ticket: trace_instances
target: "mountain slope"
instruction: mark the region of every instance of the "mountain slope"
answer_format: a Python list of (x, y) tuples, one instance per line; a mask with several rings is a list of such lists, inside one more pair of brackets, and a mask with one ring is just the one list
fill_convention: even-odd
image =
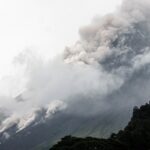
[(150, 104), (145, 104), (138, 109), (137, 107), (134, 108), (133, 113), (131, 120), (125, 128), (124, 130), (121, 130), (117, 133), (119, 134), (112, 134), (110, 138), (106, 139), (99, 139), (87, 137), (88, 138), (77, 138), (69, 136), (67, 136), (61, 139), (61, 141), (59, 142), (50, 149), (51, 150), (97, 150), (149, 150), (150, 148)]
[[(55, 143), (58, 139), (66, 135), (71, 134), (77, 136), (83, 136), (81, 137), (88, 136), (107, 137), (112, 131), (116, 131), (117, 129), (122, 127), (124, 124), (124, 122), (121, 123), (123, 124), (117, 125), (111, 117), (121, 120), (122, 115), (118, 117), (117, 114), (113, 114), (110, 118), (108, 113), (104, 118), (100, 114), (92, 117), (83, 117), (64, 114), (60, 112), (56, 114), (55, 113), (55, 117), (42, 123), (36, 125), (30, 126), (17, 133), (14, 133), (10, 138), (2, 140), (3, 134), (6, 133), (10, 133), (14, 131), (16, 127), (12, 127), (7, 130), (1, 134), (1, 140), (0, 149), (3, 150), (7, 150), (11, 148), (17, 150), (30, 150), (35, 149), (38, 147), (45, 149), (44, 147), (50, 146)], [(105, 119), (108, 118), (108, 120)]]

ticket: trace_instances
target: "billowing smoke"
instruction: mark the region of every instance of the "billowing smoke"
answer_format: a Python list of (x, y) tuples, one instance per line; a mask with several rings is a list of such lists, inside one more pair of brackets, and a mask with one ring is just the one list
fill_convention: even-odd
[[(39, 57), (29, 52), (24, 52), (17, 56), (14, 62), (16, 67), (23, 68), (21, 71), (6, 79), (7, 82), (6, 89), (10, 88), (11, 93), (7, 92), (2, 94), (0, 100), (2, 108), (8, 110), (7, 116), (1, 124), (0, 129), (1, 132), (17, 123), (17, 132), (32, 124), (34, 121), (39, 122), (56, 116), (54, 114), (58, 111), (63, 111), (63, 113), (86, 117), (107, 114), (111, 117), (111, 112), (126, 113), (126, 121), (130, 116), (130, 112), (134, 105), (139, 105), (145, 101), (150, 96), (149, 92), (150, 88), (150, 22), (149, 18), (150, 16), (150, 2), (146, 0), (141, 1), (137, 0), (125, 0), (119, 10), (113, 13), (100, 18), (97, 18), (89, 25), (80, 29), (80, 33), (81, 39), (72, 46), (70, 47), (66, 47), (64, 53), (61, 55), (56, 57), (53, 61), (45, 62)], [(40, 117), (42, 113), (42, 120)]]

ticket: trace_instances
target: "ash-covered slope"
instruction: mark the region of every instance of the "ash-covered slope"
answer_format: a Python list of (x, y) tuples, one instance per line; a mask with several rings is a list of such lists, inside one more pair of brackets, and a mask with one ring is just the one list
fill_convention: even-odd
[(131, 120), (125, 128), (124, 130), (120, 130), (117, 134), (112, 134), (110, 138), (106, 139), (101, 139), (89, 137), (85, 138), (77, 138), (69, 136), (64, 137), (64, 138), (50, 149), (51, 150), (95, 150), (93, 149), (100, 150), (149, 150), (150, 148), (150, 104), (145, 104), (139, 108), (137, 107), (134, 108), (133, 113)]
[[(1, 143), (0, 145), (0, 149), (3, 150), (13, 149), (18, 150), (30, 150), (34, 149), (35, 150), (39, 148), (40, 149), (46, 150), (47, 148), (51, 146), (62, 137), (69, 134), (76, 136), (83, 136), (81, 137), (89, 136), (106, 137), (113, 131), (117, 131), (118, 129), (123, 127), (125, 123), (126, 123), (127, 117), (126, 114), (120, 115), (116, 112), (111, 112), (111, 116), (110, 117), (110, 112), (105, 112), (105, 114), (99, 114), (92, 116), (84, 116), (86, 117), (72, 115), (70, 114), (66, 114), (64, 111), (60, 112), (56, 112), (52, 118), (46, 119), (44, 118), (45, 114), (44, 109), (41, 114), (39, 113), (38, 119), (33, 122), (28, 126), (22, 130), (18, 131), (17, 126), (17, 124), (15, 124), (0, 134)], [(126, 118), (122, 121), (122, 117)]]

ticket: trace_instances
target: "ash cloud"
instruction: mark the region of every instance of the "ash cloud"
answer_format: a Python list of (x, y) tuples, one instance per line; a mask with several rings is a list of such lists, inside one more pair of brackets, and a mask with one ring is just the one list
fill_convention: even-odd
[[(139, 105), (145, 101), (150, 96), (149, 92), (150, 88), (150, 66), (150, 23), (149, 16), (150, 2), (147, 0), (142, 1), (136, 0), (125, 0), (119, 10), (118, 10), (112, 14), (110, 14), (95, 20), (89, 25), (80, 29), (79, 33), (81, 37), (74, 45), (65, 49), (64, 53), (53, 60), (49, 62), (45, 62), (39, 57), (29, 52), (20, 54), (15, 60), (18, 64), (18, 61), (24, 69), (23, 73), (21, 73), (23, 79), (22, 86), (19, 85), (19, 89), (16, 93), (21, 91), (21, 96), (19, 92), (19, 101), (11, 98), (1, 105), (14, 114), (9, 116), (1, 125), (1, 130), (3, 131), (14, 124), (12, 122), (19, 125), (17, 131), (24, 128), (36, 120), (36, 115), (33, 115), (30, 120), (21, 121), (22, 116), (26, 115), (30, 112), (37, 115), (37, 111), (32, 111), (38, 108), (43, 111), (43, 107), (47, 113), (44, 113), (45, 117), (56, 117), (50, 112), (61, 111), (67, 114), (71, 114), (79, 116), (90, 116), (99, 115), (104, 117), (107, 111), (107, 117), (116, 121), (116, 119), (111, 118), (111, 114), (117, 112), (120, 116), (122, 112), (127, 114), (125, 120), (129, 119), (132, 108), (135, 105)], [(16, 80), (17, 84), (21, 81)], [(16, 114), (19, 114), (16, 120)]]

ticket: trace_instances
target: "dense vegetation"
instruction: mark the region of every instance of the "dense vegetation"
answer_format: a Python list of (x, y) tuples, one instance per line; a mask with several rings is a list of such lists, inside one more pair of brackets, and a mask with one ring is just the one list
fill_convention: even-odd
[(141, 108), (135, 107), (133, 110), (133, 114), (131, 120), (125, 128), (124, 130), (121, 130), (116, 134), (113, 133), (108, 139), (99, 139), (90, 137), (84, 138), (78, 138), (70, 136), (67, 136), (61, 139), (61, 141), (59, 142), (50, 149), (51, 150), (150, 150), (150, 104), (146, 104), (140, 107)]

